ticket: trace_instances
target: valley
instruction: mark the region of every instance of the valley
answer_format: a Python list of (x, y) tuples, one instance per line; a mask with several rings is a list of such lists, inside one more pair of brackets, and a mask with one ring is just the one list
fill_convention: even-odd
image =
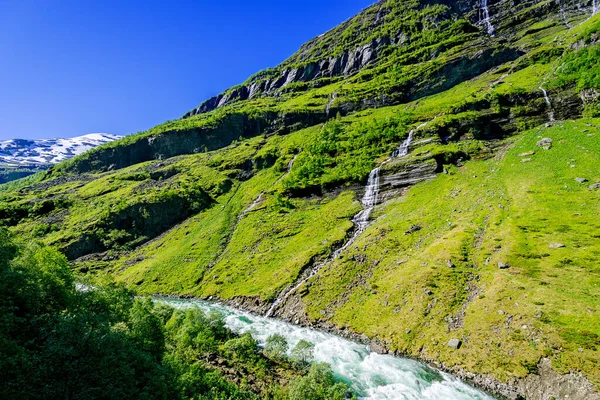
[[(205, 310), (223, 309), (234, 333), (246, 333), (243, 323), (302, 331), (327, 342), (336, 334), (355, 341), (342, 344), (362, 354), (356, 364), (336, 366), (335, 356), (320, 360), (332, 363), (334, 374), (357, 394), (369, 398), (393, 398), (394, 390), (403, 390), (406, 398), (484, 398), (492, 397), (514, 399), (600, 399), (600, 58), (600, 19), (595, 1), (382, 0), (330, 31), (310, 41), (281, 65), (261, 72), (170, 122), (102, 145), (27, 178), (0, 187), (0, 221), (18, 240), (39, 242), (64, 254), (77, 277), (113, 281), (148, 296), (164, 296), (178, 308), (190, 302)], [(373, 386), (360, 380), (392, 375), (392, 370), (408, 376)], [(370, 361), (386, 369), (354, 370)], [(353, 381), (341, 372), (353, 370)]]

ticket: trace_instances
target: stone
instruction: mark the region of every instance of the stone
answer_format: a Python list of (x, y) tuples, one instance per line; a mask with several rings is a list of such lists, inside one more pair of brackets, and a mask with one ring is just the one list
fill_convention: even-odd
[(426, 295), (430, 296), (434, 294), (433, 293), (431, 290), (432, 289), (426, 288), (424, 291)]
[(520, 157), (525, 157), (535, 155), (535, 151), (529, 151), (527, 152), (521, 153), (517, 156)]
[(553, 140), (550, 138), (544, 138), (538, 142), (537, 143), (536, 145), (539, 147), (543, 148), (545, 150), (549, 150), (551, 149), (553, 144)]
[(563, 248), (567, 247), (563, 244), (559, 243), (554, 243), (550, 245), (550, 249), (555, 249)]
[(422, 227), (418, 225), (413, 225), (409, 227), (409, 228), (405, 233), (405, 235), (411, 234), (419, 231), (423, 228)]
[(589, 186), (588, 185), (588, 189), (592, 190), (595, 189), (600, 189), (600, 182), (598, 183), (593, 184)]
[(511, 267), (507, 264), (503, 262), (499, 262), (498, 264), (498, 268), (501, 269), (507, 269)]
[(455, 268), (455, 264), (450, 260), (448, 260), (447, 259), (446, 264), (449, 268)]
[(450, 347), (459, 350), (462, 345), (462, 341), (458, 339), (452, 339), (448, 342), (448, 346)]
[(531, 162), (533, 160), (530, 158), (525, 158), (520, 161), (523, 163)]
[(585, 178), (575, 178), (576, 181), (581, 184), (588, 182), (589, 181)]

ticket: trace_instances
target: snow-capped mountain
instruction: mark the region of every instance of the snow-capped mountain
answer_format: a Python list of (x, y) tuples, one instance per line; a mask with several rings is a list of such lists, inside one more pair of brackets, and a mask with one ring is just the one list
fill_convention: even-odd
[(120, 136), (102, 133), (95, 133), (72, 138), (64, 139), (49, 139), (29, 140), (17, 139), (0, 141), (0, 165), (9, 166), (38, 166), (55, 164), (78, 155), (86, 151), (104, 144), (121, 138)]

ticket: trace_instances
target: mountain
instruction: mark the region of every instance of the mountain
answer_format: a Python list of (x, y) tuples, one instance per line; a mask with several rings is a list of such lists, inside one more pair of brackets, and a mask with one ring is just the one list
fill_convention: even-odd
[(52, 165), (81, 154), (86, 151), (121, 138), (120, 136), (100, 133), (95, 133), (67, 139), (47, 139), (31, 140), (17, 139), (0, 141), (0, 183), (4, 183), (25, 177), (48, 168)]
[(382, 0), (330, 31), (311, 40), (279, 66), (257, 73), (245, 82), (201, 103), (178, 119), (113, 142), (56, 165), (44, 173), (0, 191), (0, 220), (18, 237), (35, 238), (62, 251), (79, 273), (110, 275), (144, 293), (217, 299), (255, 312), (338, 333), (369, 344), (378, 351), (412, 357), (451, 372), (495, 394), (512, 399), (597, 399), (600, 395), (600, 312), (598, 308), (600, 273), (600, 170), (600, 22), (595, 1)]
[(0, 141), (0, 164), (10, 166), (38, 166), (42, 165), (55, 164), (81, 154), (86, 151), (121, 138), (116, 135), (98, 133), (94, 133), (66, 139), (49, 139), (29, 140), (19, 139)]

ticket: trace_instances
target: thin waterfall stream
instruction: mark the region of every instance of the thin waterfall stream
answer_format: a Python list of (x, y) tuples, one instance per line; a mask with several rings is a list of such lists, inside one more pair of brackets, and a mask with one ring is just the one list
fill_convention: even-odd
[(551, 101), (546, 90), (541, 86), (539, 88), (542, 92), (544, 96), (545, 101), (548, 107), (548, 116), (550, 121), (553, 122), (555, 121), (554, 109), (553, 109)]
[(489, 0), (482, 0), (481, 9), (480, 21), (481, 21), (485, 24), (487, 31), (487, 32), (490, 36), (494, 36), (495, 30), (495, 29), (490, 19), (490, 15), (488, 3)]
[(560, 14), (563, 21), (566, 27), (570, 29), (574, 27), (569, 23), (569, 22), (566, 15), (564, 7), (564, 0), (559, 0), (560, 10)]
[(438, 400), (442, 399), (455, 400), (495, 400), (491, 396), (468, 385), (451, 375), (434, 369), (414, 360), (387, 355), (383, 355), (372, 352), (368, 346), (354, 342), (336, 335), (309, 328), (297, 326), (283, 321), (257, 315), (221, 304), (198, 300), (161, 299), (155, 301), (164, 302), (178, 308), (197, 307), (208, 313), (217, 312), (223, 315), (227, 328), (238, 334), (250, 333), (263, 347), (269, 335), (278, 334), (285, 337), (291, 351), (301, 339), (314, 344), (314, 362), (324, 362), (330, 365), (337, 380), (346, 383), (360, 399), (377, 400)]
[(361, 234), (365, 231), (369, 224), (369, 220), (374, 207), (378, 204), (381, 185), (381, 177), (380, 179), (381, 166), (396, 158), (404, 157), (408, 155), (411, 144), (413, 140), (415, 131), (425, 126), (429, 122), (426, 122), (411, 130), (406, 138), (387, 160), (370, 172), (364, 195), (361, 201), (363, 209), (352, 218), (355, 225), (355, 230), (352, 236), (347, 240), (343, 246), (338, 249), (328, 258), (323, 262), (318, 264), (293, 285), (285, 289), (277, 298), (266, 313), (267, 318), (272, 316), (276, 309), (293, 293), (301, 286), (314, 276), (323, 268), (338, 258), (347, 249), (352, 245)]

